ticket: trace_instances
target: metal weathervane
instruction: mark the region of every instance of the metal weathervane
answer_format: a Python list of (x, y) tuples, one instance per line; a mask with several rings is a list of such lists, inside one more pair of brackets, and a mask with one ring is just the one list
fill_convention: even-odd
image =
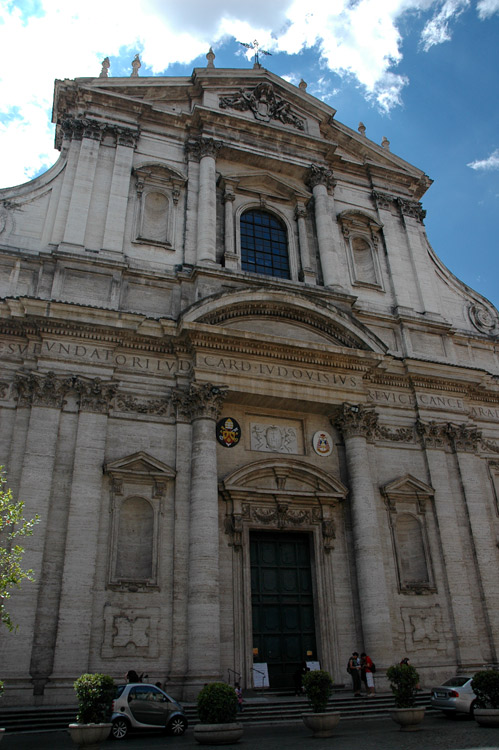
[(265, 50), (259, 48), (259, 44), (257, 40), (255, 40), (251, 43), (238, 42), (244, 47), (255, 51), (255, 57), (254, 62), (255, 66), (260, 66), (259, 58), (259, 54), (270, 56), (273, 54)]

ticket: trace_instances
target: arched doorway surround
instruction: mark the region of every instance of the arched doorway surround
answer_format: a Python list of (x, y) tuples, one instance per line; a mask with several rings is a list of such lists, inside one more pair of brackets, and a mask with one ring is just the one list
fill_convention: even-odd
[(225, 531), (233, 550), (232, 569), (235, 652), (234, 669), (239, 672), (246, 687), (252, 687), (253, 643), (253, 624), (251, 607), (247, 605), (252, 601), (250, 546), (251, 534), (266, 531), (307, 535), (310, 540), (310, 550), (316, 635), (317, 655), (322, 667), (331, 671), (338, 679), (341, 674), (334, 624), (334, 550), (337, 533), (343, 530), (343, 515), (342, 502), (349, 492), (340, 480), (317, 467), (299, 460), (278, 457), (249, 464), (229, 474), (220, 484), (220, 492), (226, 504)]

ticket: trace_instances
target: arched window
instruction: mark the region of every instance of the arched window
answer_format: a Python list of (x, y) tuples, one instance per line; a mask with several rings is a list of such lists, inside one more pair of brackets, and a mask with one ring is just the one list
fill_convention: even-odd
[(290, 273), (288, 251), (287, 234), (284, 224), (272, 214), (261, 210), (249, 210), (242, 215), (240, 222), (241, 244), (241, 270), (290, 279)]

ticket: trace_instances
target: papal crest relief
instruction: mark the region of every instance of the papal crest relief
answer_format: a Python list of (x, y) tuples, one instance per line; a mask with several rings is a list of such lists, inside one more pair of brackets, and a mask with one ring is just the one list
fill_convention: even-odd
[(274, 119), (293, 126), (302, 131), (304, 130), (304, 121), (292, 113), (290, 104), (280, 97), (275, 94), (274, 87), (269, 83), (260, 83), (253, 89), (239, 89), (238, 92), (232, 95), (220, 97), (219, 103), (220, 109), (233, 109), (241, 111), (251, 110), (257, 120), (264, 122), (269, 122)]

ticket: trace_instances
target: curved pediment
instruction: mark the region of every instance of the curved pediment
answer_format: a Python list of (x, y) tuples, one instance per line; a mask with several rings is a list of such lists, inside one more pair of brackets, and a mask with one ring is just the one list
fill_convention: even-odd
[(278, 495), (308, 497), (315, 498), (319, 496), (331, 498), (343, 499), (348, 495), (348, 490), (339, 480), (317, 467), (295, 459), (279, 458), (273, 458), (252, 463), (238, 469), (227, 476), (222, 483), (223, 490), (229, 495), (240, 492), (258, 495), (264, 495), (269, 494), (274, 497)]
[(249, 333), (266, 335), (293, 341), (336, 346), (375, 352), (384, 354), (387, 348), (372, 332), (353, 318), (342, 311), (329, 305), (322, 305), (305, 296), (277, 291), (262, 290), (252, 291), (246, 290), (232, 293), (221, 293), (205, 299), (193, 305), (184, 312), (182, 320), (187, 323), (196, 322)]

